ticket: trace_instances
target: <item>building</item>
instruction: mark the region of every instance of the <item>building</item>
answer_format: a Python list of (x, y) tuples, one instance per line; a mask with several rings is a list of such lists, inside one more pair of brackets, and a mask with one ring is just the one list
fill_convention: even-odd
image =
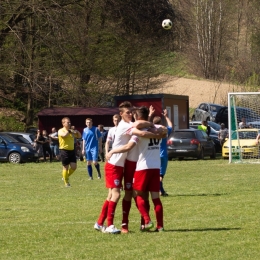
[(86, 127), (85, 122), (86, 118), (91, 118), (93, 121), (93, 125), (96, 126), (99, 124), (101, 124), (107, 127), (114, 127), (112, 118), (114, 114), (119, 114), (119, 110), (115, 107), (105, 108), (94, 108), (72, 107), (62, 107), (58, 108), (54, 107), (55, 108), (46, 108), (42, 110), (38, 113), (38, 127), (42, 130), (46, 130), (50, 134), (52, 127), (56, 127), (57, 130), (62, 127), (61, 121), (63, 117), (69, 117), (72, 125), (74, 125), (76, 129), (82, 133), (83, 129)]
[(141, 106), (146, 106), (148, 107), (152, 104), (155, 109), (155, 115), (159, 117), (165, 108), (168, 112), (168, 116), (173, 123), (174, 129), (182, 129), (189, 128), (189, 97), (181, 95), (161, 94), (147, 94), (145, 95), (135, 95), (117, 96), (113, 99), (115, 99), (115, 106), (118, 106), (121, 102), (126, 101), (130, 101), (133, 105), (138, 107)]

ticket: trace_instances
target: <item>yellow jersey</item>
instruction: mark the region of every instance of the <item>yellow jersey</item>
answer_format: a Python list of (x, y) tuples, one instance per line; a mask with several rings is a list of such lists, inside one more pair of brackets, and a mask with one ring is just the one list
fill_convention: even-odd
[(58, 134), (59, 145), (59, 149), (64, 150), (74, 150), (74, 135), (71, 133), (64, 137), (61, 137), (59, 134), (60, 131), (65, 133), (66, 132), (68, 131), (64, 128), (60, 128), (62, 129), (59, 129)]

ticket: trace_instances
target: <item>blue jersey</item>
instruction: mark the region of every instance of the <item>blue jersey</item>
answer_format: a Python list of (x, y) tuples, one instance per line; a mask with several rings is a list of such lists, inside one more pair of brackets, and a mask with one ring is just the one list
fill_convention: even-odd
[(93, 149), (98, 149), (98, 139), (102, 136), (100, 132), (97, 127), (93, 126), (89, 129), (88, 127), (84, 128), (82, 136), (82, 139), (85, 140), (85, 151), (89, 151)]
[(168, 130), (167, 137), (163, 138), (162, 139), (161, 143), (160, 144), (160, 157), (168, 157), (167, 150), (167, 140), (169, 135), (170, 135), (172, 131), (172, 127), (167, 127), (167, 132)]

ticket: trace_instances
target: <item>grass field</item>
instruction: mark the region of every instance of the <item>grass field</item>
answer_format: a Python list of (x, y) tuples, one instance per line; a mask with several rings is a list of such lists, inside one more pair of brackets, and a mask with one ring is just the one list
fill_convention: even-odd
[[(165, 233), (140, 233), (139, 228), (140, 215), (133, 204), (130, 216), (130, 233), (118, 235), (103, 234), (94, 230), (93, 226), (99, 214), (102, 205), (107, 194), (104, 184), (104, 179), (88, 181), (84, 162), (79, 162), (77, 171), (71, 177), (72, 188), (64, 188), (61, 178), (61, 164), (57, 162), (51, 163), (31, 163), (19, 165), (13, 165), (6, 163), (0, 164), (0, 196), (1, 200), (0, 215), (0, 259), (125, 259), (218, 259), (260, 259), (260, 180), (259, 165), (239, 164), (229, 165), (227, 160), (198, 160), (170, 161), (165, 179), (165, 188), (170, 196), (162, 198), (164, 210)], [(120, 228), (121, 220), (121, 200), (116, 212), (115, 225)]]

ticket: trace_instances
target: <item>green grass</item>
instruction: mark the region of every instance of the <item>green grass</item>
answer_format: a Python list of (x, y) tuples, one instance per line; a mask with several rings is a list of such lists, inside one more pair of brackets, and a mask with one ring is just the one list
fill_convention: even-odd
[[(259, 248), (260, 240), (260, 209), (259, 205), (260, 197), (260, 182), (259, 165), (251, 164), (228, 164), (227, 160), (198, 160), (170, 161), (165, 179), (165, 188), (171, 196), (162, 198), (164, 210), (165, 233), (139, 233), (139, 214), (133, 204), (130, 216), (130, 233), (118, 235), (105, 234), (95, 231), (93, 227), (107, 194), (104, 184), (104, 179), (100, 180), (88, 181), (84, 162), (79, 162), (77, 171), (71, 177), (72, 188), (64, 188), (61, 179), (61, 163), (31, 163), (19, 165), (12, 165), (8, 163), (0, 163), (0, 195), (1, 199), (0, 216), (0, 259), (134, 259), (243, 259), (260, 259), (260, 252)], [(120, 204), (117, 208), (115, 220), (115, 225), (120, 228), (121, 218), (121, 199)]]

